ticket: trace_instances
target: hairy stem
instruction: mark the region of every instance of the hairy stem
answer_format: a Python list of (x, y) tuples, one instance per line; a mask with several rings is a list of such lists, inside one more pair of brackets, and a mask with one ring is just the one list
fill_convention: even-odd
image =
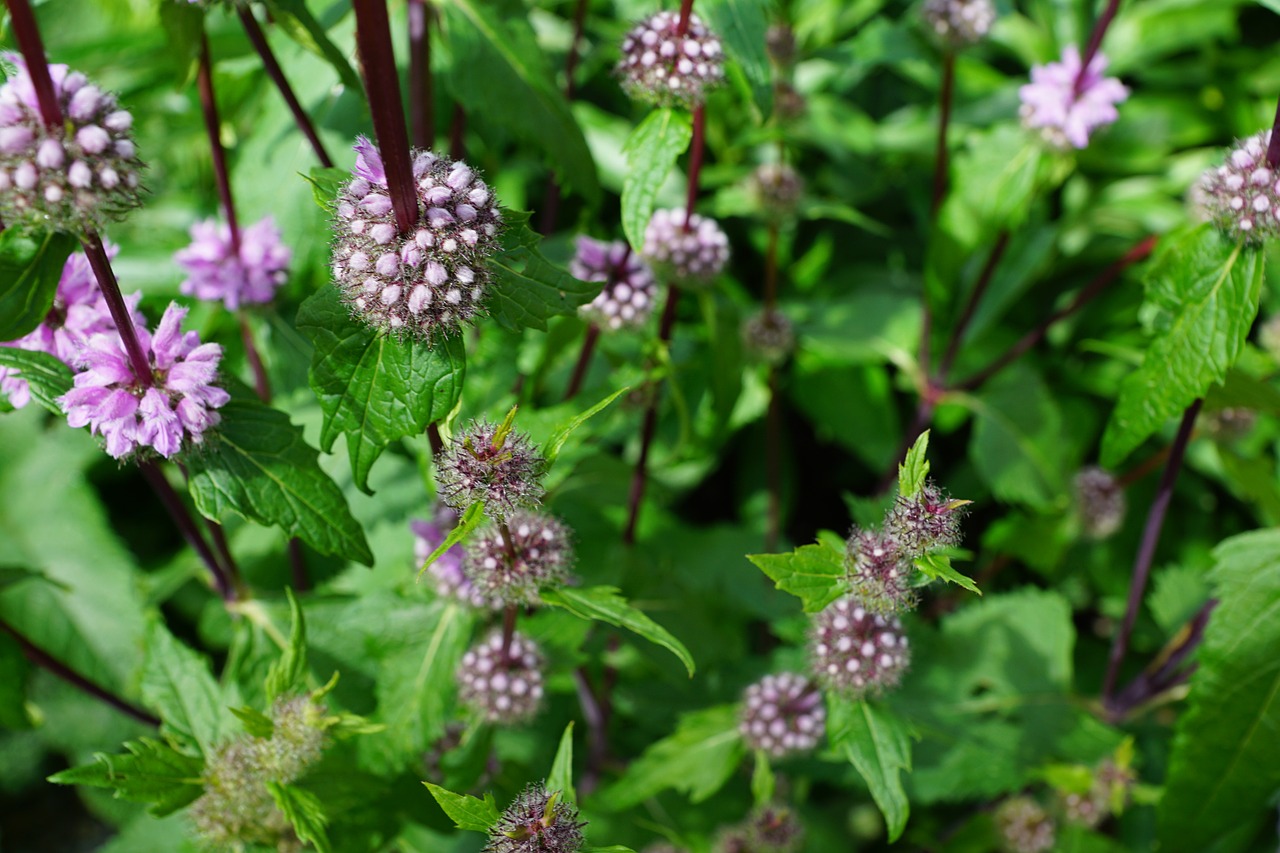
[(87, 258), (124, 346), (137, 380), (142, 387), (149, 388), (155, 383), (149, 358), (143, 349), (137, 335), (136, 330), (100, 237), (95, 231), (89, 230), (81, 238), (82, 248)]
[[(629, 493), (627, 522), (623, 534), (623, 542), (627, 545), (634, 544), (639, 513), (647, 483), (647, 467), (650, 448), (656, 428), (659, 388), (650, 388), (652, 396), (647, 405), (642, 425), (640, 450)], [(666, 304), (660, 321), (659, 336), (660, 345), (665, 346), (670, 342), (675, 319), (680, 289), (672, 284), (669, 288)]]
[(408, 17), (410, 60), (409, 80), (411, 121), (414, 145), (424, 149), (433, 149), (435, 136), (434, 117), (434, 88), (431, 70), (431, 44), (430, 29), (432, 10), (424, 0), (409, 0), (407, 9)]
[(953, 101), (955, 62), (955, 52), (949, 49), (944, 52), (939, 100), (940, 107), (935, 160), (931, 213), (936, 216), (946, 195), (948, 184), (948, 148), (947, 139)]
[(56, 129), (62, 128), (63, 118), (50, 73), (41, 35), (30, 5), (26, 0), (6, 0), (10, 12), (12, 27), (34, 89), (41, 118), (47, 128)]
[(204, 539), (186, 506), (157, 466), (151, 462), (140, 462), (139, 469), (177, 526), (183, 537), (209, 569), (215, 590), (225, 602), (235, 601), (238, 596), (228, 573), (219, 562)]
[(212, 63), (207, 34), (201, 31), (201, 49), (197, 74), (197, 84), (207, 136), (209, 141), (216, 185), (224, 216), (228, 226), (232, 251), (238, 258), (240, 251), (240, 233), (225, 151), (221, 141), (219, 117), (214, 89)]

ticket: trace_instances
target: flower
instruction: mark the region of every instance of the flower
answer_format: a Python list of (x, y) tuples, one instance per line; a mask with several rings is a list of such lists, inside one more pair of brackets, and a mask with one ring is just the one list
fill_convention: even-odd
[(728, 239), (715, 220), (695, 214), (687, 216), (684, 210), (660, 209), (654, 212), (645, 232), (641, 253), (657, 272), (675, 284), (685, 286), (708, 285), (724, 268), (729, 258)]
[[(455, 544), (443, 553), (428, 569), (435, 580), (437, 592), (441, 595), (455, 599), (476, 608), (487, 607), (488, 601), (467, 578), (463, 568), (465, 551), (461, 544)], [(457, 513), (445, 505), (437, 505), (432, 521), (416, 520), (411, 521), (411, 529), (415, 537), (415, 561), (420, 566), (443, 543), (448, 533), (456, 526)]]
[(189, 277), (180, 284), (181, 293), (205, 300), (222, 300), (229, 310), (235, 310), (243, 304), (268, 303), (273, 299), (275, 292), (287, 279), (287, 267), (291, 258), (291, 250), (281, 243), (281, 235), (272, 217), (268, 217), (240, 231), (238, 253), (232, 244), (230, 227), (211, 219), (191, 225), (192, 244), (174, 254), (175, 261), (186, 270)]
[(1114, 534), (1122, 525), (1126, 512), (1126, 501), (1124, 489), (1110, 472), (1095, 466), (1089, 466), (1078, 472), (1072, 481), (1076, 507), (1086, 536), (1091, 539), (1099, 540), (1107, 538)]
[(904, 554), (912, 559), (938, 549), (958, 545), (960, 541), (960, 524), (962, 509), (970, 501), (954, 501), (947, 498), (931, 481), (926, 481), (917, 493), (909, 497), (899, 495), (886, 517), (886, 529), (897, 541)]
[(496, 609), (512, 604), (535, 606), (540, 603), (539, 591), (560, 586), (568, 580), (573, 559), (567, 528), (556, 519), (548, 515), (529, 512), (516, 512), (504, 528), (492, 525), (481, 532), (465, 545), (465, 576), (478, 595)]
[(537, 714), (543, 695), (542, 656), (535, 642), (518, 633), (513, 633), (508, 647), (504, 651), (502, 631), (497, 630), (466, 652), (456, 673), (460, 701), (474, 710), (487, 721), (504, 725), (512, 725), (526, 721)]
[(777, 758), (792, 753), (806, 752), (814, 748), (824, 733), (826, 713), (821, 694), (806, 677), (795, 673), (782, 673), (775, 675), (767, 675), (760, 681), (748, 687), (743, 698), (739, 721), (739, 731), (748, 747), (754, 750), (762, 750)]
[(219, 344), (201, 344), (197, 332), (182, 333), (180, 326), (188, 310), (171, 302), (153, 336), (142, 324), (134, 330), (153, 368), (147, 383), (139, 380), (117, 332), (92, 335), (79, 357), (84, 368), (74, 376), (74, 388), (58, 399), (72, 427), (89, 426), (92, 433), (104, 437), (108, 454), (117, 459), (127, 457), (140, 448), (149, 448), (168, 459), (190, 444), (201, 444), (205, 432), (221, 420), (216, 410), (231, 399), (225, 390), (214, 385), (223, 351)]
[(1266, 157), (1271, 138), (1271, 129), (1260, 132), (1240, 142), (1227, 156), (1223, 165), (1206, 171), (1197, 182), (1195, 195), (1210, 220), (1232, 238), (1255, 244), (1280, 234), (1280, 172), (1269, 164)]
[(525, 434), (511, 430), (509, 424), (498, 427), (482, 420), (471, 422), (437, 458), (437, 478), (441, 500), (456, 511), (463, 511), (476, 501), (484, 501), (486, 514), (500, 522), (517, 509), (535, 507), (544, 493), (539, 479), (545, 470), (545, 461)]
[(740, 329), (743, 346), (748, 355), (766, 364), (777, 365), (785, 361), (795, 347), (795, 337), (791, 321), (779, 310), (762, 309), (744, 319)]
[(926, 0), (921, 13), (929, 27), (939, 39), (954, 49), (962, 48), (976, 43), (986, 35), (994, 22), (996, 13), (991, 0)]
[(417, 219), (408, 233), (399, 234), (382, 160), (376, 148), (363, 136), (356, 143), (357, 158), (352, 178), (338, 191), (331, 268), (343, 298), (355, 317), (379, 330), (411, 334), (427, 342), (449, 334), (478, 314), (490, 276), (484, 260), (496, 250), (501, 215), (491, 190), (466, 163), (415, 149), (412, 168), (417, 198)]
[(677, 105), (691, 108), (704, 102), (708, 91), (724, 80), (723, 53), (719, 39), (714, 36), (696, 14), (690, 13), (686, 31), (679, 33), (679, 15), (669, 11), (660, 11), (634, 26), (626, 35), (621, 46), (622, 56), (616, 68), (623, 88), (632, 98), (664, 106)]
[(652, 313), (656, 295), (656, 283), (652, 273), (643, 260), (630, 251), (630, 247), (623, 241), (604, 242), (582, 235), (576, 241), (577, 250), (569, 270), (575, 277), (583, 280), (605, 282), (602, 291), (590, 302), (579, 309), (580, 315), (588, 322), (610, 331), (643, 325)]
[(1069, 145), (1079, 149), (1085, 148), (1093, 131), (1114, 122), (1119, 116), (1115, 105), (1127, 99), (1129, 91), (1118, 79), (1101, 76), (1108, 62), (1101, 52), (1095, 55), (1081, 78), (1081, 58), (1075, 45), (1064, 48), (1061, 61), (1032, 67), (1031, 82), (1018, 90), (1022, 104), (1020, 113), (1024, 124), (1030, 129), (1040, 129), (1045, 139), (1054, 146), (1064, 148)]
[(765, 163), (758, 166), (752, 173), (749, 180), (749, 189), (761, 213), (767, 218), (775, 220), (783, 220), (793, 215), (804, 193), (804, 181), (798, 172), (786, 163)]
[(1029, 797), (1017, 796), (1006, 800), (995, 812), (994, 819), (1004, 847), (1010, 853), (1043, 853), (1053, 848), (1055, 841), (1055, 826), (1053, 821), (1042, 807)]
[(563, 798), (562, 792), (547, 792), (544, 782), (527, 786), (503, 813), (490, 831), (490, 839), (481, 853), (575, 853), (583, 848), (584, 840), (581, 828), (587, 824), (579, 819), (578, 810)]
[(909, 663), (908, 641), (898, 618), (871, 612), (855, 597), (844, 597), (834, 602), (815, 616), (811, 633), (811, 657), (813, 674), (825, 688), (858, 699), (896, 685)]
[(847, 540), (844, 564), (850, 587), (864, 605), (875, 612), (890, 613), (909, 608), (915, 605), (915, 595), (911, 585), (914, 568), (912, 560), (894, 536), (881, 531), (855, 529)]
[(115, 96), (89, 83), (83, 74), (69, 71), (66, 65), (48, 65), (63, 124), (50, 128), (42, 119), (34, 85), (22, 56), (8, 52), (1, 57), (15, 69), (0, 89), (0, 216), (8, 226), (22, 225), (76, 232), (98, 228), (105, 219), (117, 218), (139, 204), (139, 171), (141, 167), (131, 135), (132, 115), (118, 107)]

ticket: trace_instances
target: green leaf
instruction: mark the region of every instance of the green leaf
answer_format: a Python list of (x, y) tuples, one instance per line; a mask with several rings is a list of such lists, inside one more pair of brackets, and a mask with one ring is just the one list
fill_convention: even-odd
[(335, 286), (328, 285), (306, 300), (298, 311), (298, 327), (315, 345), (309, 373), (310, 384), (317, 396), (325, 417), (320, 439), (322, 449), (329, 453), (339, 435), (344, 435), (356, 485), (368, 494), (368, 474), (373, 464), (390, 443), (403, 437), (422, 434), (429, 424), (447, 416), (460, 398), (465, 372), (465, 347), (461, 336), (454, 336), (429, 344), (408, 338), (402, 339), (376, 331), (356, 321), (342, 302)]
[(0, 232), (0, 341), (14, 341), (33, 331), (45, 318), (51, 309), (65, 263), (78, 242), (70, 235), (51, 232), (34, 235), (14, 227)]
[(253, 708), (247, 707), (233, 708), (228, 710), (240, 721), (245, 731), (252, 736), (260, 738), (269, 738), (273, 735), (275, 728), (274, 721), (264, 713)]
[(333, 67), (344, 86), (356, 92), (362, 92), (363, 88), (359, 78), (341, 50), (330, 40), (324, 28), (308, 9), (304, 0), (266, 0), (266, 5), (270, 11), (271, 19), (292, 39), (302, 47), (325, 61)]
[(180, 89), (194, 80), (204, 32), (204, 10), (200, 6), (184, 3), (159, 3), (158, 8), (160, 23), (165, 32), (164, 47), (177, 72), (175, 83)]
[(1051, 392), (1034, 370), (1024, 364), (1016, 364), (992, 380), (975, 397), (965, 398), (965, 403), (976, 413), (969, 453), (975, 468), (997, 498), (1005, 501), (1023, 503), (1037, 509), (1048, 511), (1066, 490), (1068, 443), (1063, 440), (1064, 426), (1060, 412)]
[(898, 469), (898, 492), (900, 496), (907, 498), (914, 498), (920, 491), (924, 485), (930, 470), (930, 465), (927, 459), (927, 453), (930, 431), (926, 429), (916, 440), (905, 456)]
[(313, 793), (290, 785), (267, 781), (266, 786), (276, 804), (288, 819), (298, 839), (305, 843), (310, 842), (320, 853), (329, 853), (333, 850), (324, 831), (328, 821), (321, 803)]
[(573, 734), (574, 722), (570, 721), (563, 734), (550, 771), (545, 782), (546, 790), (551, 793), (560, 792), (566, 802), (577, 803), (573, 782)]
[(523, 14), (503, 15), (491, 3), (474, 0), (455, 0), (443, 6), (443, 17), (452, 64), (446, 81), (460, 103), (485, 104), (485, 109), (470, 113), (481, 123), (491, 120), (497, 133), (510, 132), (541, 150), (562, 180), (594, 204), (599, 199), (599, 186), (593, 156), (562, 92), (556, 83), (532, 28)]
[(844, 581), (846, 574), (843, 552), (836, 549), (829, 543), (802, 545), (789, 554), (764, 554), (746, 555), (748, 559), (774, 581), (777, 588), (800, 598), (806, 613), (817, 613), (847, 591)]
[(586, 588), (566, 587), (542, 592), (542, 600), (549, 605), (563, 608), (579, 618), (602, 621), (628, 630), (672, 652), (685, 666), (691, 678), (695, 672), (695, 662), (686, 647), (665, 629), (628, 603), (619, 593), (618, 588), (607, 586), (598, 586)]
[(656, 196), (678, 158), (689, 146), (693, 134), (688, 113), (669, 109), (653, 110), (631, 133), (622, 149), (628, 161), (621, 197), (623, 230), (633, 250), (638, 252), (644, 243), (644, 234), (653, 213)]
[(1204, 850), (1237, 827), (1251, 822), (1269, 807), (1280, 780), (1280, 659), (1275, 650), (1280, 647), (1280, 530), (1274, 529), (1245, 533), (1222, 542), (1214, 552), (1215, 564), (1209, 576), (1219, 603), (1210, 617), (1197, 658), (1198, 665), (1191, 681), (1186, 711), (1180, 716), (1170, 759), (1165, 792), (1158, 810), (1159, 835), (1169, 849)]
[(772, 73), (766, 47), (766, 32), (772, 5), (770, 0), (704, 0), (697, 9), (708, 21), (711, 30), (722, 39), (730, 56), (738, 61), (749, 83), (754, 101), (762, 116), (768, 116), (771, 110), (772, 98)]
[(71, 768), (48, 777), (48, 781), (58, 784), (79, 785), (112, 789), (116, 798), (131, 802), (150, 804), (149, 812), (158, 818), (173, 813), (197, 799), (203, 792), (202, 770), (204, 766), (201, 760), (178, 752), (168, 745), (152, 738), (143, 738), (122, 744), (128, 754), (112, 755), (96, 753), (93, 763)]
[(489, 260), (488, 265), (494, 275), (486, 299), (491, 315), (504, 327), (517, 332), (529, 327), (546, 332), (548, 319), (555, 316), (575, 314), (578, 307), (591, 301), (599, 292), (602, 285), (598, 282), (585, 282), (575, 278), (546, 259), (541, 252), (541, 238), (528, 227), (528, 213), (508, 213), (504, 215), (504, 226), (501, 237), (502, 250)]
[(931, 580), (940, 579), (981, 595), (981, 591), (972, 579), (958, 572), (952, 567), (950, 556), (942, 553), (932, 553), (916, 558), (914, 562), (916, 568), (924, 575)]
[(487, 833), (501, 816), (491, 793), (486, 793), (483, 800), (467, 795), (456, 794), (430, 782), (423, 781), (425, 785), (447, 816), (455, 822), (455, 828)]
[(267, 699), (272, 702), (278, 697), (296, 689), (301, 685), (306, 673), (306, 631), (304, 615), (292, 588), (285, 588), (291, 615), (291, 629), (289, 641), (280, 658), (271, 665), (265, 680), (265, 690)]
[(352, 174), (349, 170), (333, 167), (314, 166), (308, 174), (303, 176), (312, 186), (313, 197), (317, 205), (331, 215), (334, 211), (337, 197), (342, 187), (351, 180)]
[(588, 420), (609, 406), (620, 396), (630, 390), (630, 386), (625, 386), (604, 398), (589, 408), (555, 430), (543, 447), (543, 455), (549, 465), (555, 461), (569, 436)]
[(181, 748), (197, 750), (207, 758), (222, 741), (228, 728), (223, 697), (218, 684), (211, 675), (208, 661), (175, 638), (158, 618), (150, 623), (146, 638), (147, 654), (142, 674), (141, 693), (146, 704), (158, 712), (163, 722), (161, 731)]
[(484, 501), (476, 501), (464, 511), (453, 528), (438, 547), (428, 555), (418, 572), (418, 579), (437, 560), (445, 553), (468, 536), (484, 520)]
[(911, 735), (907, 724), (890, 711), (878, 705), (863, 701), (851, 703), (833, 696), (827, 702), (831, 721), (828, 727), (832, 745), (843, 752), (867, 784), (872, 796), (885, 818), (891, 843), (900, 837), (905, 827), (909, 813), (909, 802), (902, 784), (901, 772), (911, 772)]
[(201, 452), (189, 455), (190, 475), (189, 489), (197, 508), (206, 517), (220, 522), (233, 513), (260, 524), (280, 527), (287, 536), (300, 538), (320, 552), (372, 565), (373, 557), (362, 529), (351, 513), (340, 489), (318, 464), (318, 452), (305, 443), (301, 429), (293, 425), (286, 414), (248, 399), (235, 399), (221, 409), (222, 423)]
[(31, 351), (0, 345), (0, 367), (17, 371), (22, 379), (28, 383), (32, 397), (48, 410), (58, 416), (64, 416), (65, 412), (55, 400), (72, 389), (73, 382), (72, 373), (65, 363), (55, 356), (43, 352)]
[(758, 807), (766, 805), (773, 801), (776, 787), (776, 780), (770, 762), (768, 753), (758, 748), (755, 752), (755, 762), (751, 782), (751, 786), (754, 804)]
[(1142, 366), (1128, 375), (1122, 383), (1117, 404), (1103, 438), (1101, 465), (1113, 469), (1137, 446), (1215, 384), (1224, 380), (1242, 347), (1256, 315), (1263, 281), (1263, 253), (1228, 241), (1207, 224), (1162, 239), (1146, 278), (1146, 308), (1156, 313), (1156, 335), (1146, 353)]

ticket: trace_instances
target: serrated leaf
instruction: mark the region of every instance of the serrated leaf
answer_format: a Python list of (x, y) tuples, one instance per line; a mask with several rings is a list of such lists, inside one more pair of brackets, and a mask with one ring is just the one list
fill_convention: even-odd
[(620, 396), (630, 390), (630, 386), (625, 386), (604, 398), (589, 408), (555, 430), (543, 447), (543, 455), (549, 465), (555, 461), (568, 438), (585, 422), (609, 406)]
[(940, 579), (981, 595), (981, 591), (973, 580), (967, 576), (960, 573), (952, 567), (950, 556), (940, 553), (931, 553), (915, 558), (914, 565), (919, 571), (931, 580)]
[(73, 376), (68, 366), (55, 356), (42, 352), (26, 350), (0, 345), (0, 367), (17, 371), (20, 378), (28, 383), (32, 397), (45, 408), (57, 416), (64, 416), (65, 412), (56, 400), (73, 388)]
[(175, 638), (157, 618), (148, 627), (146, 638), (146, 657), (142, 675), (141, 693), (147, 705), (158, 712), (162, 720), (161, 731), (181, 747), (198, 751), (208, 758), (227, 732), (225, 705), (221, 691), (210, 671), (208, 661)]
[(234, 399), (220, 410), (223, 420), (203, 449), (187, 458), (190, 469), (189, 489), (198, 510), (207, 518), (221, 521), (234, 514), (263, 525), (280, 527), (287, 536), (302, 539), (320, 552), (372, 565), (373, 558), (362, 528), (352, 515), (341, 490), (318, 465), (318, 452), (305, 443), (301, 429), (293, 425), (286, 414), (248, 399)]
[(48, 781), (58, 784), (79, 785), (112, 789), (116, 798), (131, 802), (150, 804), (149, 812), (158, 818), (173, 813), (197, 799), (203, 792), (202, 772), (204, 766), (201, 760), (178, 752), (168, 745), (157, 740), (145, 737), (122, 744), (128, 754), (109, 755), (101, 753), (95, 754), (93, 763), (71, 768), (48, 777)]
[(748, 81), (753, 98), (761, 116), (769, 116), (772, 103), (772, 73), (766, 47), (766, 32), (772, 9), (770, 0), (704, 0), (699, 6), (699, 13), (707, 19), (711, 29), (724, 43), (730, 56), (737, 61)]
[(1118, 402), (1103, 436), (1101, 465), (1114, 469), (1132, 450), (1216, 383), (1221, 382), (1239, 354), (1256, 315), (1263, 281), (1263, 253), (1228, 241), (1213, 227), (1205, 224), (1161, 240), (1146, 279), (1146, 306), (1156, 312), (1158, 328), (1139, 369), (1130, 373), (1121, 384)]
[(317, 205), (326, 212), (332, 214), (335, 209), (337, 197), (342, 187), (352, 179), (352, 173), (348, 170), (335, 167), (316, 166), (311, 169), (309, 173), (303, 176), (312, 187), (313, 197)]
[(335, 287), (329, 284), (306, 300), (298, 311), (298, 327), (315, 345), (308, 379), (325, 415), (319, 444), (329, 453), (339, 435), (345, 435), (353, 474), (357, 486), (368, 494), (368, 475), (373, 464), (390, 443), (404, 437), (422, 434), (429, 424), (447, 416), (459, 399), (465, 374), (465, 346), (460, 336), (452, 336), (431, 344), (407, 338), (401, 339), (376, 331), (354, 320)]
[(1203, 850), (1239, 826), (1249, 823), (1268, 809), (1280, 782), (1280, 656), (1275, 655), (1280, 643), (1280, 530), (1272, 529), (1242, 534), (1222, 542), (1214, 552), (1215, 565), (1209, 576), (1219, 603), (1209, 619), (1197, 657), (1198, 665), (1191, 679), (1186, 711), (1180, 717), (1170, 759), (1165, 791), (1158, 810), (1159, 835), (1169, 849)]
[(425, 785), (447, 816), (454, 821), (456, 828), (487, 833), (501, 816), (491, 793), (486, 793), (483, 800), (467, 795), (456, 794), (430, 782), (423, 781)]
[(323, 806), (317, 797), (309, 791), (289, 785), (268, 781), (266, 787), (276, 804), (288, 819), (300, 841), (309, 843), (322, 853), (330, 853), (332, 849), (324, 829), (328, 822)]
[(271, 19), (292, 39), (302, 47), (332, 65), (343, 85), (357, 92), (363, 92), (361, 81), (341, 50), (330, 40), (324, 28), (309, 11), (304, 0), (266, 0), (266, 4), (271, 13)]
[(659, 625), (642, 612), (631, 606), (620, 594), (618, 588), (607, 586), (598, 586), (586, 588), (568, 587), (542, 592), (542, 599), (546, 604), (562, 608), (583, 619), (602, 621), (628, 630), (670, 651), (683, 663), (691, 678), (695, 671), (695, 663), (687, 648), (664, 628)]
[(909, 803), (900, 774), (911, 771), (911, 734), (907, 724), (885, 707), (865, 701), (850, 703), (832, 695), (828, 702), (830, 721), (828, 728), (832, 745), (843, 752), (867, 784), (872, 796), (885, 818), (890, 842), (896, 841), (904, 830), (909, 813)]
[(268, 701), (273, 701), (278, 697), (300, 687), (306, 672), (306, 636), (305, 617), (292, 589), (286, 588), (291, 618), (291, 630), (289, 640), (279, 659), (272, 664), (265, 679), (265, 691)]
[(653, 111), (632, 131), (622, 149), (627, 159), (627, 170), (624, 180), (621, 201), (623, 230), (633, 251), (639, 252), (644, 242), (644, 234), (654, 210), (656, 196), (679, 157), (689, 146), (692, 136), (692, 127), (687, 113), (670, 109), (658, 109)]
[(77, 244), (75, 237), (60, 233), (32, 234), (17, 228), (8, 228), (0, 233), (0, 341), (14, 341), (32, 332), (45, 318), (52, 306), (65, 263)]
[(748, 559), (774, 581), (777, 588), (800, 598), (805, 613), (817, 613), (846, 592), (844, 554), (826, 542), (801, 546), (788, 554), (764, 554), (746, 555)]
[(487, 262), (494, 275), (486, 297), (489, 313), (505, 328), (515, 331), (531, 328), (547, 331), (547, 319), (556, 316), (574, 314), (580, 306), (589, 302), (600, 292), (601, 283), (581, 281), (550, 262), (541, 253), (541, 238), (528, 227), (528, 213), (506, 213), (501, 237), (502, 249)]
[(424, 572), (438, 559), (456, 545), (465, 539), (484, 520), (484, 501), (476, 501), (464, 511), (453, 528), (437, 548), (428, 555), (420, 568), (417, 576), (419, 580)]
[(916, 440), (908, 451), (898, 468), (898, 492), (900, 496), (907, 498), (914, 498), (920, 491), (924, 485), (930, 470), (930, 465), (927, 459), (927, 453), (930, 431), (926, 429)]
[(551, 793), (560, 792), (565, 800), (570, 803), (577, 803), (573, 781), (573, 733), (574, 723), (570, 721), (563, 734), (549, 773), (546, 778), (545, 786), (547, 791)]

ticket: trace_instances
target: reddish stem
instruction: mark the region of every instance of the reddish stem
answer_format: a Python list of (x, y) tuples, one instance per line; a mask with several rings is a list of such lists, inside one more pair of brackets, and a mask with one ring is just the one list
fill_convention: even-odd
[(951, 334), (939, 367), (939, 376), (945, 379), (958, 353), (964, 334), (968, 327), (985, 292), (993, 278), (995, 271), (1007, 248), (1010, 238), (1010, 232), (1001, 230), (956, 324)]
[(1095, 24), (1085, 51), (1081, 59), (1081, 66), (1073, 85), (1074, 94), (1078, 97), (1083, 90), (1088, 68), (1100, 48), (1104, 36), (1119, 8), (1120, 0), (1110, 0), (1106, 8)]
[(141, 462), (138, 468), (167, 510), (183, 537), (205, 564), (212, 576), (214, 588), (225, 602), (234, 601), (238, 597), (227, 570), (220, 564), (201, 534), (186, 506), (158, 467), (153, 462)]
[(699, 184), (705, 144), (705, 108), (702, 104), (694, 108), (686, 205), (686, 216), (684, 226), (686, 233), (691, 230), (691, 219), (695, 208), (699, 190)]
[(778, 378), (779, 370), (777, 365), (770, 365), (768, 378), (769, 396), (766, 420), (766, 477), (768, 495), (764, 549), (767, 554), (776, 550), (780, 536), (781, 518), (781, 414), (778, 387)]
[(256, 346), (251, 328), (245, 312), (240, 312), (238, 316), (242, 339), (246, 354), (254, 379), (254, 386), (258, 397), (265, 403), (270, 403), (272, 395), (269, 379), (259, 351)]
[(121, 338), (138, 382), (145, 389), (155, 384), (149, 358), (141, 346), (132, 320), (99, 235), (90, 229), (81, 239), (82, 246)]
[(32, 10), (27, 0), (6, 0), (11, 16), (11, 24), (35, 92), (42, 121), (50, 130), (61, 130), (63, 123), (63, 118), (52, 79), (48, 67), (48, 63), (40, 32)]
[(677, 36), (683, 36), (687, 33), (690, 22), (694, 0), (682, 0), (676, 32)]
[(940, 109), (936, 150), (931, 212), (935, 217), (945, 198), (948, 184), (948, 148), (947, 139), (953, 100), (955, 61), (955, 53), (947, 49), (943, 56), (943, 63), (940, 94)]
[(1269, 166), (1273, 169), (1280, 167), (1280, 101), (1278, 101), (1275, 116), (1266, 154), (1266, 159)]
[(600, 332), (599, 327), (593, 323), (588, 326), (585, 334), (581, 351), (565, 393), (564, 400), (567, 401), (573, 398), (579, 391), (588, 369)]
[[(575, 73), (578, 62), (587, 8), (589, 0), (577, 0), (573, 22), (573, 35), (565, 64), (566, 83), (565, 88), (566, 99), (572, 102), (576, 93)], [(549, 179), (544, 200), (540, 230), (545, 236), (555, 230), (562, 193), (556, 177), (553, 173)]]
[(408, 17), (410, 60), (410, 107), (414, 144), (421, 149), (433, 149), (435, 136), (434, 119), (434, 90), (431, 72), (431, 45), (430, 34), (431, 10), (424, 0), (409, 0), (407, 9)]
[(466, 112), (460, 103), (455, 103), (451, 116), (450, 129), (450, 157), (455, 160), (465, 159), (466, 149), (465, 144), (466, 122)]
[(205, 126), (210, 146), (216, 184), (225, 219), (228, 225), (232, 251), (238, 258), (240, 251), (240, 234), (225, 151), (221, 141), (220, 125), (213, 80), (212, 63), (207, 34), (201, 31), (201, 48), (197, 76), (197, 86), (201, 103)]
[[(647, 405), (642, 426), (640, 450), (630, 489), (628, 503), (628, 516), (623, 535), (623, 541), (627, 546), (634, 544), (639, 512), (647, 485), (647, 465), (649, 452), (656, 428), (658, 397), (658, 388), (651, 389), (652, 396)], [(659, 342), (666, 345), (670, 341), (676, 315), (676, 309), (681, 290), (672, 284), (669, 288), (666, 304), (660, 321)]]

